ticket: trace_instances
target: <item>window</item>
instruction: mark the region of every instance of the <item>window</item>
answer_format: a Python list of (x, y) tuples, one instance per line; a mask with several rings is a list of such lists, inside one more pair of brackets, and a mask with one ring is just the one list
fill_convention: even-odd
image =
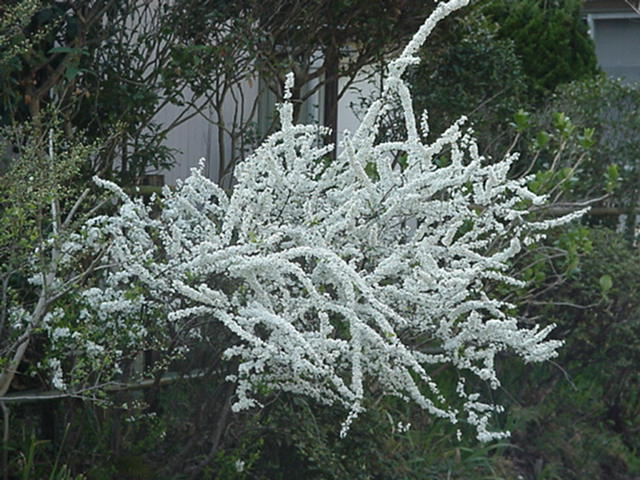
[(640, 81), (640, 16), (635, 13), (592, 13), (587, 15), (590, 33), (595, 42), (597, 59), (600, 66), (606, 73), (614, 77), (618, 77), (629, 82), (635, 82)]

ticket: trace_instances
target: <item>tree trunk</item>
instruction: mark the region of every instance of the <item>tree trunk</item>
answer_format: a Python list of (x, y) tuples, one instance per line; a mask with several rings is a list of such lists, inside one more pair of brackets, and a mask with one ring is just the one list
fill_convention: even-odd
[[(324, 120), (323, 125), (331, 129), (330, 133), (326, 136), (326, 142), (337, 146), (338, 110), (339, 76), (339, 64), (340, 58), (339, 53), (339, 49), (333, 40), (325, 50), (325, 57), (324, 61), (327, 66), (325, 71)], [(335, 160), (336, 152), (335, 147), (331, 155)]]

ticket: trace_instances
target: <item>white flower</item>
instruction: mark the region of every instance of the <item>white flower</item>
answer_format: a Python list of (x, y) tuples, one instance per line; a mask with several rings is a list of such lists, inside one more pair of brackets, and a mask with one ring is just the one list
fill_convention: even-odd
[[(425, 142), (429, 116), (423, 114), (420, 129), (416, 123), (410, 93), (401, 76), (436, 23), (448, 13), (466, 4), (467, 0), (450, 0), (439, 5), (398, 59), (391, 63), (382, 98), (372, 103), (357, 131), (346, 135), (339, 157), (327, 164), (325, 157), (335, 146), (319, 146), (317, 140), (325, 131), (322, 127), (292, 124), (293, 107), (288, 98), (279, 108), (282, 127), (236, 169), (237, 183), (229, 195), (195, 169), (176, 189), (163, 191), (161, 215), (152, 218), (150, 209), (107, 181), (97, 181), (123, 199), (118, 215), (92, 220), (90, 238), (103, 238), (110, 243), (104, 258), (113, 267), (107, 274), (103, 286), (83, 293), (103, 321), (126, 323), (142, 309), (158, 313), (155, 328), (186, 332), (183, 338), (197, 337), (204, 318), (234, 335), (223, 357), (237, 361), (238, 371), (228, 379), (237, 383), (235, 411), (259, 406), (255, 391), (276, 389), (307, 396), (326, 404), (340, 405), (348, 411), (340, 433), (344, 435), (362, 410), (370, 382), (383, 392), (413, 402), (434, 415), (456, 423), (463, 420), (475, 426), (479, 440), (503, 438), (507, 433), (489, 431), (489, 419), (499, 408), (481, 401), (479, 392), (468, 391), (465, 376), (475, 376), (498, 389), (494, 360), (500, 352), (510, 351), (531, 362), (553, 358), (561, 342), (546, 339), (552, 327), (525, 329), (508, 313), (513, 306), (485, 293), (486, 283), (522, 284), (508, 274), (509, 263), (528, 239), (539, 238), (540, 232), (571, 220), (575, 215), (538, 223), (527, 222), (528, 212), (519, 207), (525, 199), (536, 205), (545, 201), (527, 190), (527, 179), (512, 180), (507, 176), (515, 155), (494, 163), (481, 157), (472, 135), (463, 129), (463, 117), (432, 143)], [(406, 137), (379, 142), (381, 119), (396, 101), (403, 107)], [(455, 395), (447, 397), (430, 373), (443, 364), (451, 364), (461, 372)], [(148, 332), (132, 325), (127, 331), (133, 345)], [(407, 160), (402, 168), (391, 168), (399, 155)], [(437, 166), (440, 157), (449, 159), (446, 167)], [(284, 89), (290, 94), (291, 75)]]
[(70, 337), (71, 333), (68, 327), (59, 327), (55, 329), (51, 335), (51, 337), (54, 342), (59, 340), (62, 338)]
[(56, 358), (51, 358), (48, 362), (49, 367), (52, 373), (51, 381), (53, 386), (56, 390), (66, 390), (66, 384), (63, 378), (63, 372), (61, 366), (60, 360)]

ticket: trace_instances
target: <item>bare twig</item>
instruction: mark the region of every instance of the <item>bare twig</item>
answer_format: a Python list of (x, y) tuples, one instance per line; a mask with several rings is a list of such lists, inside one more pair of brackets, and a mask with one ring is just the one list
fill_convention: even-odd
[(79, 398), (84, 399), (97, 397), (91, 397), (87, 394), (100, 390), (110, 393), (139, 390), (151, 388), (157, 385), (168, 385), (179, 381), (197, 379), (205, 377), (205, 372), (200, 370), (195, 370), (185, 375), (174, 372), (168, 372), (161, 376), (159, 380), (155, 378), (150, 378), (129, 382), (110, 382), (68, 392), (54, 390), (42, 391), (34, 391), (30, 393), (11, 393), (4, 396), (0, 396), (0, 403), (14, 403), (18, 404), (25, 403), (56, 400), (68, 398)]

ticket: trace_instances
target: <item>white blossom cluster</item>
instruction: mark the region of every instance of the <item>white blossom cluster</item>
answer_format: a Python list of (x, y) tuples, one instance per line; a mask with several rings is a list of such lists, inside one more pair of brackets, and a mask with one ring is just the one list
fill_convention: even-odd
[[(277, 390), (306, 395), (324, 403), (344, 406), (349, 412), (342, 433), (364, 408), (367, 395), (392, 395), (415, 403), (437, 417), (474, 424), (479, 440), (499, 439), (507, 433), (490, 431), (488, 421), (498, 407), (481, 401), (468, 379), (477, 377), (495, 389), (500, 385), (493, 363), (500, 352), (511, 351), (528, 362), (553, 358), (561, 341), (546, 339), (552, 327), (523, 328), (508, 312), (512, 306), (488, 295), (488, 284), (521, 284), (508, 274), (509, 263), (525, 243), (537, 239), (545, 229), (567, 222), (579, 214), (545, 222), (529, 222), (527, 208), (546, 201), (527, 190), (526, 179), (510, 180), (508, 174), (513, 157), (492, 163), (482, 157), (462, 118), (434, 141), (428, 142), (427, 114), (418, 126), (408, 87), (401, 77), (407, 66), (417, 61), (414, 55), (436, 23), (468, 0), (453, 0), (439, 5), (398, 59), (391, 63), (382, 98), (372, 103), (358, 130), (346, 136), (337, 160), (326, 160), (333, 146), (319, 146), (317, 140), (322, 127), (293, 124), (290, 92), (279, 110), (282, 127), (237, 168), (235, 189), (229, 195), (196, 170), (176, 190), (165, 189), (157, 216), (139, 200), (132, 200), (113, 184), (98, 182), (119, 194), (123, 203), (117, 215), (95, 219), (91, 237), (109, 239), (108, 258), (113, 267), (104, 287), (87, 292), (86, 297), (113, 322), (142, 308), (170, 314), (157, 316), (158, 327), (196, 334), (195, 319), (213, 321), (236, 335), (224, 356), (237, 362), (235, 411), (255, 406), (260, 393)], [(378, 142), (380, 120), (398, 100), (403, 108), (407, 138)], [(447, 395), (432, 373), (441, 365), (450, 365), (460, 373), (456, 392)], [(391, 167), (396, 158), (403, 158), (402, 166)], [(294, 78), (288, 77), (286, 88), (289, 92)]]

